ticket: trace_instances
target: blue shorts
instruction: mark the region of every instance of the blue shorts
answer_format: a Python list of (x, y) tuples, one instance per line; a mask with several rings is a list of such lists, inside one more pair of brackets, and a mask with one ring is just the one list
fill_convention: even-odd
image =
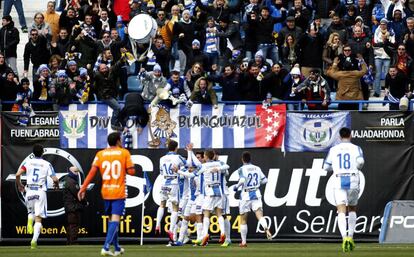
[(104, 203), (105, 215), (109, 215), (114, 214), (122, 216), (125, 214), (125, 199), (118, 199), (116, 200), (104, 200)]

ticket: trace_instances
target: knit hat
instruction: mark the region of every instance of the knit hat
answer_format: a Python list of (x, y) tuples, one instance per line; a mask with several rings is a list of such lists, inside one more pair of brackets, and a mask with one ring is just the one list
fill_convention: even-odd
[(123, 23), (123, 19), (122, 15), (118, 15), (117, 18), (117, 23)]
[(195, 38), (192, 42), (192, 45), (196, 45), (200, 46), (200, 41), (196, 39)]
[(37, 72), (39, 74), (44, 70), (48, 70), (50, 73), (50, 70), (46, 64), (41, 64), (38, 69)]
[(79, 69), (79, 73), (81, 77), (89, 75), (88, 74), (87, 69), (82, 67)]
[(56, 74), (56, 75), (58, 78), (63, 77), (65, 77), (66, 79), (67, 75), (65, 70), (58, 70)]
[(380, 24), (388, 24), (388, 20), (386, 18), (382, 18), (380, 21)]
[(363, 16), (358, 16), (355, 18), (355, 22), (357, 22), (359, 19), (362, 23), (364, 21), (362, 17)]
[(185, 9), (182, 13), (182, 15), (183, 17), (185, 13), (188, 13), (191, 17), (191, 15), (190, 11), (186, 9), (186, 11)]
[(77, 65), (76, 61), (72, 60), (67, 63), (68, 66)]
[(153, 71), (157, 71), (161, 72), (162, 70), (160, 65), (159, 64), (155, 64), (153, 68)]
[(301, 73), (299, 67), (296, 67), (296, 66), (292, 68), (290, 72), (291, 75), (301, 75)]
[(260, 50), (255, 53), (255, 58), (259, 57), (262, 58), (264, 57), (263, 52), (264, 51)]

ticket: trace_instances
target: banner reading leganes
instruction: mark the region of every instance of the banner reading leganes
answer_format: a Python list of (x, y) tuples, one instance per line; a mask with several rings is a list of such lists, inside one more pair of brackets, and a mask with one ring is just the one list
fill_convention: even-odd
[[(138, 136), (134, 121), (127, 122), (133, 136), (133, 148), (165, 148), (167, 139), (172, 139), (178, 142), (180, 147), (185, 147), (188, 143), (192, 142), (196, 148), (246, 148), (265, 147), (280, 148), (282, 144), (285, 126), (286, 112), (285, 105), (275, 105), (265, 109), (260, 105), (219, 105), (217, 109), (209, 105), (194, 104), (190, 110), (183, 105), (170, 109), (159, 106), (150, 109), (150, 122)], [(103, 148), (107, 146), (106, 139), (107, 135), (112, 132), (110, 121), (112, 114), (112, 109), (106, 105), (100, 104), (92, 104), (88, 105), (71, 105), (67, 107), (63, 107), (59, 114), (61, 138), (61, 148)]]
[(288, 112), (286, 120), (285, 149), (288, 152), (302, 152), (307, 151), (318, 152), (327, 151), (332, 146), (338, 143), (339, 139), (338, 134), (341, 127), (350, 127), (351, 123), (351, 117), (349, 112), (330, 112), (318, 113), (310, 112), (306, 113)]

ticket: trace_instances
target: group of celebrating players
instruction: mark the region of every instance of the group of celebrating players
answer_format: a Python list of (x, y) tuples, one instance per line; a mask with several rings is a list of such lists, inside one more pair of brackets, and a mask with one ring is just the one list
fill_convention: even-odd
[[(231, 244), (230, 233), (230, 220), (225, 216), (230, 215), (229, 194), (226, 178), (230, 166), (218, 160), (218, 154), (212, 150), (194, 153), (192, 144), (187, 145), (187, 160), (177, 153), (178, 143), (172, 140), (168, 144), (168, 153), (160, 159), (160, 175), (164, 177), (161, 193), (161, 203), (157, 212), (156, 232), (160, 233), (161, 221), (164, 215), (164, 210), (168, 202), (171, 215), (170, 227), (167, 232), (170, 241), (168, 245), (181, 246), (188, 241), (188, 223), (192, 221), (196, 223), (197, 238), (192, 243), (199, 246), (206, 246), (210, 238), (209, 232), (210, 222), (210, 217), (213, 213), (217, 216), (220, 232), (219, 242), (224, 248)], [(272, 238), (266, 220), (263, 215), (260, 187), (268, 181), (259, 167), (251, 164), (251, 156), (249, 152), (243, 152), (242, 157), (243, 166), (238, 169), (239, 183), (233, 187), (235, 191), (241, 191), (239, 210), (241, 219), (240, 232), (242, 241), (239, 247), (247, 247), (246, 241), (247, 231), (247, 216), (250, 211), (254, 211), (259, 222), (266, 233), (268, 239)], [(177, 235), (177, 224), (181, 224)], [(179, 215), (183, 219), (178, 222)]]

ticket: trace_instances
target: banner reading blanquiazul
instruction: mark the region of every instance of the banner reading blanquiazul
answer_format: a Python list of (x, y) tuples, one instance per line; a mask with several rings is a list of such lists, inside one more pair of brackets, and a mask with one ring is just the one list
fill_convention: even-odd
[[(194, 104), (190, 110), (183, 105), (170, 109), (160, 106), (150, 108), (150, 122), (138, 136), (133, 120), (128, 123), (133, 139), (133, 148), (165, 148), (167, 140), (172, 139), (178, 142), (180, 147), (184, 147), (191, 141), (196, 148), (251, 148), (262, 147), (281, 148), (285, 128), (286, 110), (285, 105), (275, 105), (264, 109), (262, 105), (219, 105), (217, 109), (210, 105)], [(112, 109), (106, 105), (100, 104), (91, 104), (89, 105), (72, 105), (62, 108), (59, 114), (61, 138), (60, 142), (62, 148), (106, 148), (106, 136), (112, 132), (110, 121), (112, 113)]]
[(351, 117), (349, 112), (326, 112), (322, 113), (310, 112), (305, 113), (289, 112), (286, 119), (285, 150), (288, 152), (304, 152), (308, 151), (313, 152), (320, 152), (327, 151), (332, 146), (339, 142), (338, 131), (343, 127), (350, 127), (351, 123)]

